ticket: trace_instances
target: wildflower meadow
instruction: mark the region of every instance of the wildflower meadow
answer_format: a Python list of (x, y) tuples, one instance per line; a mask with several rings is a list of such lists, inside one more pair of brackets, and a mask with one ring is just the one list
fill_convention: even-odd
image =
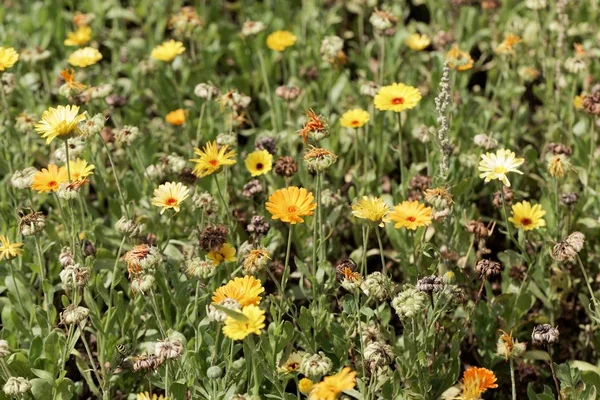
[(595, 400), (600, 397), (600, 49), (600, 2), (596, 0), (1, 0), (0, 13), (0, 399), (55, 400), (348, 400), (461, 399)]

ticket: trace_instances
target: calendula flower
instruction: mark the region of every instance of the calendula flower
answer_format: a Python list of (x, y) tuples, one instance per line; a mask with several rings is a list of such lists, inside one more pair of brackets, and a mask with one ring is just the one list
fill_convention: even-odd
[(312, 390), (314, 386), (314, 382), (308, 378), (302, 378), (298, 383), (298, 389), (303, 395), (307, 396)]
[(408, 36), (405, 40), (405, 44), (410, 48), (415, 51), (421, 51), (428, 47), (431, 43), (431, 40), (428, 35), (415, 33)]
[(163, 214), (166, 209), (173, 209), (176, 213), (180, 211), (180, 205), (189, 195), (189, 189), (180, 182), (168, 182), (161, 185), (153, 191), (153, 197), (151, 204), (162, 208), (159, 214)]
[(314, 196), (304, 188), (300, 188), (293, 186), (286, 188), (277, 190), (270, 196), (266, 206), (267, 210), (272, 214), (272, 219), (279, 219), (283, 222), (293, 224), (305, 222), (301, 217), (313, 215), (317, 205), (314, 201)]
[(280, 362), (279, 367), (278, 365), (277, 371), (282, 374), (288, 374), (298, 372), (300, 368), (305, 352), (301, 351), (294, 351), (288, 356), (287, 360)]
[(70, 55), (68, 59), (68, 63), (76, 67), (84, 68), (95, 64), (102, 59), (102, 55), (97, 49), (90, 47), (85, 47), (77, 50)]
[(46, 143), (49, 144), (57, 137), (61, 139), (67, 139), (82, 133), (78, 125), (78, 124), (86, 119), (86, 113), (78, 114), (79, 110), (79, 106), (63, 106), (59, 105), (56, 109), (51, 107), (42, 114), (42, 118), (35, 126), (35, 130), (44, 138), (46, 138)]
[(9, 48), (0, 47), (0, 72), (12, 67), (19, 59), (19, 55), (14, 48), (8, 47)]
[(510, 33), (505, 36), (504, 41), (494, 50), (498, 54), (515, 54), (514, 47), (515, 45), (522, 42), (521, 37)]
[(76, 31), (67, 33), (67, 39), (64, 40), (64, 45), (69, 46), (82, 46), (86, 44), (90, 41), (91, 37), (91, 28), (88, 26), (80, 26)]
[(246, 256), (242, 264), (244, 272), (248, 274), (253, 274), (260, 270), (264, 269), (270, 259), (270, 253), (268, 249), (264, 248), (258, 248), (256, 249), (252, 249)]
[(361, 109), (354, 109), (347, 111), (342, 115), (340, 119), (340, 123), (342, 127), (351, 128), (359, 128), (363, 126), (368, 122), (370, 118), (370, 114), (366, 111)]
[(193, 174), (201, 178), (212, 174), (218, 171), (223, 166), (230, 165), (234, 165), (237, 161), (233, 158), (237, 156), (234, 150), (228, 150), (229, 146), (225, 145), (218, 147), (216, 141), (206, 143), (204, 148), (200, 149), (196, 148), (194, 149), (199, 158), (189, 160), (197, 163), (193, 171)]
[(543, 217), (546, 213), (546, 212), (539, 203), (533, 206), (527, 201), (523, 201), (512, 205), (512, 215), (508, 220), (514, 224), (517, 229), (521, 228), (525, 231), (535, 230), (547, 225)]
[(136, 395), (136, 400), (167, 400), (167, 398), (162, 395), (158, 396), (160, 395), (154, 394), (150, 395), (149, 392), (142, 392), (137, 394)]
[(242, 307), (250, 305), (258, 305), (261, 300), (260, 294), (264, 292), (264, 289), (261, 284), (261, 281), (250, 275), (247, 275), (242, 278), (238, 277), (230, 281), (226, 284), (216, 289), (213, 294), (212, 299), (212, 304), (219, 304), (228, 299), (233, 299)]
[(323, 148), (319, 148), (309, 145), (308, 149), (304, 154), (303, 158), (310, 171), (322, 172), (328, 168), (336, 162), (338, 157), (333, 153), (328, 150)]
[(171, 62), (179, 55), (185, 52), (186, 48), (184, 47), (182, 42), (177, 41), (173, 40), (169, 40), (164, 42), (153, 49), (151, 53), (151, 58), (165, 62)]
[(60, 71), (60, 76), (64, 79), (65, 83), (59, 88), (59, 93), (68, 97), (75, 94), (79, 94), (86, 89), (86, 85), (79, 82), (75, 80), (75, 73), (73, 69), (68, 70), (67, 69)]
[(390, 207), (385, 202), (382, 198), (378, 198), (373, 196), (363, 196), (361, 199), (353, 203), (352, 208), (352, 213), (356, 218), (365, 219), (382, 227), (385, 222), (389, 222), (388, 215), (390, 211)]
[(207, 255), (207, 259), (213, 262), (217, 267), (222, 262), (229, 262), (236, 261), (236, 256), (235, 258), (236, 250), (232, 245), (228, 243), (224, 243), (218, 250), (211, 250)]
[(93, 175), (93, 170), (94, 172), (95, 167), (94, 165), (88, 164), (86, 160), (80, 159), (79, 158), (75, 161), (69, 161), (69, 167), (67, 170), (68, 173), (70, 170), (70, 177), (71, 181), (77, 181), (82, 180), (88, 176)]
[(395, 222), (395, 228), (398, 229), (404, 227), (410, 230), (415, 230), (419, 227), (431, 225), (432, 219), (431, 217), (433, 208), (427, 207), (417, 201), (403, 201), (403, 202), (395, 206), (393, 210), (389, 215), (389, 219)]
[(321, 115), (317, 115), (312, 109), (307, 111), (306, 116), (307, 116), (307, 120), (302, 129), (298, 133), (303, 139), (304, 143), (307, 143), (309, 136), (315, 140), (320, 140), (328, 135), (328, 131), (326, 123), (323, 121), (323, 117)]
[(47, 169), (43, 169), (34, 174), (31, 188), (39, 193), (54, 192), (58, 191), (62, 183), (68, 182), (68, 175), (65, 167), (59, 167), (53, 164), (49, 164)]
[(241, 320), (228, 316), (223, 327), (223, 334), (227, 337), (233, 340), (242, 340), (251, 334), (261, 335), (261, 331), (265, 326), (265, 312), (256, 305), (249, 305), (242, 308), (241, 312), (244, 316), (246, 320)]
[(284, 30), (278, 30), (268, 35), (266, 42), (267, 46), (272, 50), (282, 52), (288, 47), (294, 45), (297, 40), (297, 36), (288, 31)]
[(167, 122), (172, 125), (179, 126), (185, 123), (186, 119), (185, 115), (185, 111), (182, 109), (178, 109), (168, 113), (165, 118), (166, 122)]
[(480, 399), (482, 393), (483, 393), (489, 389), (493, 389), (499, 387), (496, 383), (496, 377), (493, 372), (485, 368), (471, 367), (464, 372), (461, 384), (462, 387), (460, 399), (465, 400), (476, 400)]
[(562, 154), (552, 157), (548, 165), (549, 172), (552, 177), (560, 178), (564, 178), (566, 174), (565, 169), (569, 169), (570, 165), (566, 156)]
[(579, 95), (574, 97), (573, 101), (573, 105), (575, 108), (575, 109), (579, 110), (583, 109), (583, 99), (585, 95), (583, 93)]
[(16, 257), (21, 255), (23, 251), (22, 249), (23, 243), (11, 243), (7, 236), (0, 235), (0, 260), (4, 260), (4, 259), (8, 260)]
[(353, 389), (355, 385), (356, 372), (347, 367), (345, 367), (337, 374), (325, 377), (322, 381), (314, 385), (309, 396), (309, 400), (336, 400), (343, 391)]
[(375, 107), (380, 110), (389, 110), (399, 112), (416, 107), (422, 97), (420, 92), (417, 88), (400, 83), (393, 83), (392, 85), (384, 86), (380, 88), (374, 99)]
[(519, 174), (524, 174), (516, 168), (524, 163), (524, 158), (517, 158), (514, 152), (504, 149), (500, 149), (493, 153), (482, 154), (478, 169), (481, 173), (479, 178), (484, 178), (486, 182), (496, 179), (500, 180), (504, 185), (510, 187), (511, 185), (506, 174), (510, 172), (515, 172)]
[(267, 173), (272, 169), (273, 157), (267, 150), (256, 150), (248, 155), (245, 160), (246, 167), (252, 176), (259, 176)]
[(457, 69), (459, 71), (463, 71), (471, 69), (474, 65), (474, 61), (470, 55), (471, 54), (461, 50), (456, 43), (446, 55), (446, 58), (449, 63), (449, 67), (453, 69)]

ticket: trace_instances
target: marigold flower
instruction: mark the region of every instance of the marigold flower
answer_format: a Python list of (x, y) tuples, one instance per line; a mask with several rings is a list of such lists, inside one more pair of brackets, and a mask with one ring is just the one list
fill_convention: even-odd
[(428, 35), (415, 33), (408, 36), (405, 40), (405, 44), (410, 48), (415, 51), (421, 51), (428, 47), (431, 43), (431, 40)]
[(533, 206), (527, 201), (523, 201), (512, 205), (512, 216), (508, 220), (514, 224), (517, 229), (521, 228), (525, 231), (536, 230), (547, 225), (543, 217), (546, 213), (546, 212), (539, 203)]
[(392, 85), (384, 86), (380, 88), (374, 99), (375, 107), (380, 110), (389, 110), (399, 112), (416, 107), (422, 97), (420, 92), (417, 88), (400, 83), (393, 83)]
[(432, 213), (432, 208), (420, 203), (417, 201), (403, 201), (403, 202), (395, 206), (393, 210), (389, 215), (389, 220), (396, 222), (395, 227), (398, 229), (404, 227), (410, 230), (415, 230), (419, 227), (431, 225), (432, 219), (431, 217)]
[(298, 383), (298, 389), (303, 395), (307, 396), (312, 390), (314, 386), (314, 382), (308, 378), (302, 378)]
[(504, 185), (510, 187), (511, 185), (506, 175), (508, 172), (515, 172), (519, 174), (524, 174), (516, 168), (523, 164), (524, 160), (523, 158), (517, 158), (514, 152), (509, 150), (501, 149), (493, 153), (482, 154), (478, 169), (481, 173), (479, 178), (484, 178), (486, 182), (496, 179), (500, 180)]
[(310, 171), (322, 172), (328, 168), (336, 162), (338, 157), (335, 154), (328, 150), (323, 148), (319, 148), (309, 145), (308, 149), (304, 154), (303, 158)]
[(167, 122), (172, 125), (179, 126), (184, 124), (186, 120), (185, 112), (182, 108), (175, 110), (168, 113), (165, 118), (166, 122)]
[(70, 181), (77, 181), (82, 180), (88, 176), (93, 175), (93, 171), (96, 167), (94, 165), (88, 164), (86, 160), (80, 159), (79, 158), (75, 161), (69, 161), (69, 167), (67, 170), (68, 174), (70, 171)]
[(226, 284), (216, 289), (213, 293), (212, 300), (212, 304), (219, 304), (228, 299), (233, 299), (243, 307), (250, 305), (258, 305), (261, 300), (260, 294), (264, 292), (264, 289), (261, 284), (261, 281), (250, 275), (247, 275), (242, 278), (238, 277), (230, 281)]
[(19, 59), (19, 55), (14, 48), (8, 47), (10, 48), (0, 47), (0, 72), (12, 67)]
[(322, 138), (327, 136), (327, 124), (323, 121), (322, 116), (318, 115), (311, 109), (307, 111), (306, 115), (307, 117), (307, 121), (303, 127), (299, 132), (299, 136), (303, 138), (304, 143), (307, 143), (309, 136), (311, 136), (317, 139)]
[(352, 109), (346, 112), (342, 115), (340, 119), (340, 123), (342, 127), (351, 128), (359, 128), (365, 125), (370, 119), (370, 114), (366, 111), (358, 108), (356, 109)]
[(67, 139), (82, 133), (78, 125), (78, 124), (86, 119), (86, 113), (78, 114), (79, 108), (78, 106), (63, 106), (59, 105), (56, 109), (51, 107), (42, 114), (42, 118), (35, 126), (35, 130), (45, 139), (47, 144), (51, 143), (56, 137), (63, 139)]
[(463, 71), (471, 69), (474, 65), (474, 61), (470, 55), (470, 54), (460, 49), (456, 43), (446, 55), (446, 58), (449, 63), (449, 68), (455, 69), (459, 71)]
[(182, 42), (177, 41), (173, 40), (169, 40), (164, 42), (153, 49), (151, 53), (151, 58), (165, 62), (169, 63), (173, 61), (177, 56), (185, 52), (186, 48), (184, 47)]
[(69, 46), (82, 46), (88, 43), (91, 39), (91, 31), (92, 31), (90, 27), (85, 25), (78, 27), (77, 31), (67, 33), (67, 37), (64, 41), (64, 45)]
[(0, 234), (0, 260), (4, 260), (4, 259), (8, 260), (16, 257), (21, 255), (23, 251), (22, 249), (23, 243), (18, 242), (14, 243), (11, 243), (8, 237)]
[(461, 400), (476, 400), (480, 398), (481, 394), (489, 389), (493, 389), (499, 387), (496, 383), (496, 377), (493, 372), (485, 368), (471, 367), (464, 372), (462, 382)]
[(168, 182), (161, 185), (153, 191), (153, 197), (151, 204), (162, 208), (160, 212), (161, 216), (166, 209), (173, 209), (176, 213), (180, 211), (180, 205), (189, 195), (189, 189), (180, 182)]
[(189, 160), (196, 163), (193, 174), (201, 178), (212, 174), (218, 171), (223, 166), (230, 165), (234, 165), (237, 161), (233, 158), (236, 157), (236, 152), (233, 150), (228, 151), (229, 146), (225, 145), (218, 147), (216, 141), (206, 143), (204, 148), (200, 149), (196, 148), (194, 149), (199, 158)]
[(54, 192), (58, 191), (62, 183), (68, 182), (68, 174), (65, 167), (59, 167), (53, 164), (49, 164), (47, 169), (43, 169), (34, 174), (31, 188), (39, 193)]
[(522, 39), (518, 36), (510, 33), (505, 36), (504, 41), (496, 47), (495, 52), (498, 54), (515, 54), (514, 47), (515, 45), (522, 42)]
[(149, 392), (142, 392), (137, 394), (136, 395), (136, 400), (167, 400), (167, 398), (162, 395), (158, 396), (160, 395), (154, 394), (150, 395)]
[(60, 72), (60, 76), (64, 79), (65, 82), (63, 86), (59, 89), (59, 93), (63, 94), (63, 89), (67, 97), (72, 94), (80, 94), (84, 90), (85, 90), (87, 86), (75, 80), (75, 73), (73, 69), (67, 70), (69, 69), (65, 69)]
[(564, 155), (560, 154), (553, 157), (550, 161), (548, 166), (549, 172), (552, 177), (560, 178), (564, 178), (566, 174), (565, 168), (569, 168), (570, 166), (568, 160)]
[(235, 253), (236, 255), (236, 249), (232, 245), (228, 243), (224, 243), (218, 250), (211, 250), (207, 255), (207, 259), (213, 262), (217, 266), (221, 264), (221, 262), (229, 262), (236, 261)]
[(579, 95), (574, 97), (573, 101), (573, 105), (575, 109), (579, 110), (583, 109), (583, 99), (585, 95), (583, 93)]
[(361, 219), (365, 219), (369, 221), (377, 224), (383, 228), (385, 222), (390, 222), (388, 215), (390, 211), (390, 207), (385, 202), (382, 198), (378, 198), (373, 196), (363, 196), (361, 199), (353, 203), (352, 208), (352, 212), (353, 216)]
[(291, 224), (302, 223), (305, 221), (300, 217), (313, 215), (317, 206), (314, 200), (313, 194), (305, 189), (292, 186), (287, 188), (277, 190), (270, 196), (266, 206), (267, 210), (272, 214), (272, 219), (278, 219)]
[(233, 340), (242, 340), (251, 334), (261, 335), (261, 331), (265, 326), (265, 312), (256, 305), (249, 305), (242, 308), (241, 312), (244, 316), (246, 320), (241, 320), (228, 316), (225, 321), (223, 332), (225, 336)]
[(279, 30), (269, 34), (266, 40), (267, 47), (272, 50), (282, 52), (287, 48), (295, 44), (298, 38), (291, 32), (284, 30)]
[(345, 367), (337, 374), (325, 377), (321, 382), (315, 384), (309, 395), (309, 400), (335, 400), (344, 391), (353, 389), (355, 385), (356, 372), (347, 367)]
[(258, 176), (268, 173), (272, 168), (273, 160), (273, 156), (266, 150), (258, 150), (251, 153), (246, 157), (245, 162), (246, 167), (252, 176)]
[(85, 47), (77, 50), (70, 55), (68, 59), (69, 64), (76, 67), (84, 68), (95, 64), (103, 58), (101, 53), (97, 49), (90, 47)]

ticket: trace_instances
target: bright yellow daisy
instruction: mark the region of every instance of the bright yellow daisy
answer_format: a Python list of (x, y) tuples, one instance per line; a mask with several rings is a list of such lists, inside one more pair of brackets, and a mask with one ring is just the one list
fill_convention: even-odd
[(309, 396), (309, 400), (336, 400), (341, 393), (346, 390), (352, 390), (355, 386), (356, 372), (347, 367), (345, 367), (337, 374), (325, 377), (322, 381), (314, 385)]
[(267, 46), (272, 50), (282, 52), (288, 47), (294, 45), (297, 40), (297, 36), (290, 32), (285, 30), (278, 30), (268, 35), (266, 42)]
[(432, 221), (431, 214), (432, 216), (432, 207), (427, 207), (423, 204), (416, 201), (404, 201), (394, 207), (393, 211), (389, 215), (389, 219), (394, 222), (397, 229), (404, 227), (410, 230), (415, 230), (420, 227), (430, 225)]
[(50, 107), (49, 109), (43, 112), (41, 120), (35, 126), (35, 130), (44, 138), (46, 138), (46, 143), (49, 144), (57, 137), (61, 139), (66, 139), (82, 134), (78, 124), (86, 119), (86, 113), (78, 114), (79, 110), (79, 106), (62, 106), (60, 105), (55, 108)]
[(253, 177), (262, 175), (268, 173), (272, 168), (273, 156), (266, 150), (256, 150), (248, 155), (245, 160), (246, 167), (250, 173)]
[(67, 46), (82, 46), (87, 44), (91, 39), (91, 33), (92, 31), (90, 27), (84, 25), (79, 27), (76, 31), (67, 33), (67, 39), (64, 40), (64, 44)]
[(356, 109), (352, 109), (347, 111), (341, 116), (340, 121), (341, 126), (347, 128), (359, 128), (365, 125), (370, 119), (370, 114), (366, 111), (358, 108)]
[(431, 40), (428, 35), (415, 33), (408, 36), (405, 40), (405, 44), (410, 48), (415, 51), (421, 51), (428, 47), (431, 43)]
[(420, 92), (417, 88), (400, 83), (394, 83), (391, 85), (381, 87), (374, 99), (375, 107), (380, 110), (389, 110), (399, 112), (416, 107), (422, 97)]
[(228, 243), (224, 243), (219, 250), (215, 251), (216, 250), (211, 250), (207, 255), (207, 259), (213, 262), (213, 264), (217, 266), (221, 264), (221, 262), (231, 262), (236, 261), (236, 249), (232, 245)]
[(378, 198), (373, 196), (364, 196), (352, 205), (352, 213), (356, 218), (365, 219), (376, 224), (383, 227), (384, 223), (389, 221), (388, 215), (390, 211), (390, 207), (385, 202), (382, 198)]
[(185, 111), (185, 110), (180, 108), (180, 109), (175, 110), (168, 113), (165, 118), (166, 122), (167, 122), (172, 125), (179, 126), (184, 124), (186, 120)]
[(23, 243), (11, 243), (7, 236), (0, 235), (0, 260), (4, 260), (4, 259), (8, 260), (16, 257), (21, 255), (23, 251), (22, 249)]
[(222, 166), (233, 165), (236, 163), (235, 157), (237, 153), (233, 150), (229, 150), (229, 145), (224, 145), (219, 148), (217, 145), (216, 141), (206, 143), (205, 147), (201, 149), (195, 148), (195, 153), (200, 157), (196, 159), (190, 159), (190, 161), (195, 162), (196, 165), (192, 173), (201, 178), (212, 174), (218, 171)]
[(540, 204), (532, 205), (527, 201), (523, 201), (512, 205), (512, 215), (508, 220), (514, 224), (517, 229), (521, 228), (525, 231), (535, 230), (547, 225), (543, 217), (547, 213)]
[(34, 174), (31, 188), (39, 193), (56, 192), (62, 183), (68, 182), (68, 175), (65, 167), (59, 167), (53, 164), (49, 164), (47, 169), (43, 169)]
[(102, 55), (97, 49), (90, 47), (85, 47), (75, 51), (69, 56), (68, 61), (72, 66), (83, 68), (90, 66), (95, 64), (102, 59)]
[(153, 49), (151, 53), (151, 58), (165, 62), (171, 62), (179, 55), (185, 52), (186, 48), (184, 47), (182, 42), (177, 41), (173, 40), (169, 40), (164, 42)]
[(484, 178), (486, 182), (496, 179), (500, 180), (505, 186), (510, 187), (511, 185), (506, 174), (513, 172), (520, 174), (524, 174), (516, 168), (524, 163), (524, 158), (517, 158), (514, 152), (504, 149), (500, 149), (493, 153), (482, 154), (478, 169), (481, 173), (479, 178)]
[(261, 281), (250, 275), (247, 275), (242, 278), (238, 277), (231, 280), (226, 284), (218, 288), (213, 292), (212, 301), (213, 304), (218, 304), (227, 299), (232, 299), (237, 301), (242, 307), (250, 305), (258, 305), (261, 300), (260, 294), (264, 292), (264, 289), (261, 284)]
[(19, 59), (19, 55), (14, 48), (8, 47), (9, 48), (0, 47), (0, 72), (12, 67)]
[(88, 164), (86, 160), (80, 159), (79, 158), (75, 161), (69, 161), (69, 167), (67, 170), (68, 173), (70, 169), (70, 179), (73, 181), (78, 181), (83, 179), (93, 174), (95, 167), (94, 165)]
[(470, 54), (460, 49), (456, 43), (446, 55), (446, 58), (449, 63), (449, 68), (455, 69), (459, 71), (463, 71), (471, 69), (474, 65), (474, 61), (470, 55)]
[(261, 335), (261, 331), (265, 326), (265, 312), (256, 305), (249, 305), (242, 308), (241, 313), (245, 316), (245, 320), (239, 320), (228, 316), (225, 321), (223, 328), (223, 334), (227, 337), (233, 340), (242, 340), (251, 334)]
[(291, 224), (302, 223), (305, 221), (300, 217), (313, 215), (317, 206), (314, 200), (313, 194), (305, 189), (292, 186), (287, 188), (277, 190), (273, 194), (269, 196), (269, 200), (266, 204), (266, 208), (272, 215), (272, 219), (278, 219)]
[(189, 195), (189, 189), (180, 182), (168, 182), (161, 185), (153, 191), (154, 196), (151, 202), (153, 206), (162, 207), (160, 214), (162, 214), (168, 209), (173, 209), (176, 213), (180, 211), (180, 205)]

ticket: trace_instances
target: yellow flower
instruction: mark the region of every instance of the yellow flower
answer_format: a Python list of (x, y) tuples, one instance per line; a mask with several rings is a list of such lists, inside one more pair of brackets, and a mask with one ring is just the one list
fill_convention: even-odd
[(69, 56), (68, 61), (71, 65), (78, 67), (83, 68), (96, 64), (102, 57), (101, 53), (96, 49), (91, 47), (85, 47), (75, 51)]
[(217, 251), (213, 250), (208, 253), (207, 258), (208, 259), (213, 262), (213, 264), (217, 266), (221, 264), (221, 262), (229, 262), (236, 261), (235, 253), (236, 255), (236, 249), (232, 245), (228, 243), (224, 243), (221, 248)]
[(368, 122), (370, 118), (370, 114), (366, 111), (361, 109), (353, 109), (348, 111), (347, 111), (341, 116), (340, 123), (342, 127), (351, 128), (359, 128), (363, 126)]
[(82, 46), (86, 44), (90, 41), (91, 37), (91, 27), (83, 25), (79, 27), (75, 32), (71, 32), (67, 33), (67, 39), (64, 40), (64, 44), (67, 46)]
[(301, 365), (303, 358), (306, 353), (301, 351), (297, 352), (296, 351), (291, 353), (285, 361), (278, 366), (277, 371), (282, 374), (287, 374), (294, 373), (298, 371)]
[(514, 46), (523, 41), (519, 36), (512, 34), (506, 34), (504, 41), (494, 50), (498, 54), (515, 54)]
[(189, 160), (197, 163), (192, 173), (201, 178), (212, 174), (219, 170), (222, 166), (233, 165), (237, 162), (232, 158), (236, 157), (236, 153), (234, 150), (228, 151), (229, 145), (224, 145), (219, 148), (218, 149), (216, 141), (208, 142), (203, 149), (195, 148), (195, 152), (200, 158)]
[(583, 99), (585, 95), (583, 93), (579, 95), (574, 97), (573, 101), (573, 105), (577, 110), (583, 109)]
[(66, 168), (50, 164), (47, 169), (43, 169), (34, 174), (31, 188), (39, 193), (56, 192), (62, 183), (68, 182), (68, 177)]
[(480, 398), (482, 393), (483, 393), (489, 389), (497, 388), (496, 377), (493, 372), (485, 368), (471, 367), (464, 372), (462, 382), (462, 389), (460, 399), (465, 400), (476, 400)]
[(431, 43), (431, 39), (427, 35), (415, 33), (408, 36), (405, 40), (406, 45), (413, 50), (417, 51), (421, 51), (428, 47)]
[(67, 139), (82, 133), (78, 126), (78, 124), (86, 119), (86, 113), (78, 114), (79, 108), (78, 106), (62, 106), (60, 105), (55, 108), (50, 107), (49, 109), (43, 112), (41, 120), (35, 126), (35, 130), (44, 138), (46, 138), (46, 143), (48, 144), (52, 142), (54, 138), (58, 137), (62, 139)]
[(345, 367), (337, 374), (325, 377), (321, 382), (315, 384), (309, 395), (309, 400), (336, 400), (343, 391), (353, 389), (355, 385), (356, 372), (347, 367)]
[(8, 260), (18, 256), (22, 254), (23, 250), (22, 249), (23, 243), (10, 243), (9, 238), (3, 235), (0, 235), (0, 260), (4, 260), (4, 259)]
[(271, 259), (269, 250), (265, 248), (259, 248), (257, 249), (252, 249), (244, 259), (242, 264), (245, 271), (250, 271), (254, 270), (263, 266)]
[(515, 172), (519, 174), (524, 174), (516, 168), (524, 163), (524, 158), (517, 158), (514, 152), (504, 149), (500, 149), (493, 153), (482, 154), (478, 169), (481, 173), (478, 177), (484, 178), (486, 182), (496, 179), (500, 180), (505, 186), (510, 187), (511, 185), (506, 175), (508, 172)]
[(0, 72), (12, 67), (19, 59), (19, 55), (14, 48), (8, 47), (10, 48), (0, 47)]
[(86, 177), (92, 175), (95, 168), (95, 166), (87, 163), (87, 161), (78, 158), (76, 161), (69, 161), (69, 167), (67, 170), (68, 173), (70, 169), (70, 179), (73, 181), (77, 181), (82, 180)]
[(380, 110), (391, 110), (396, 112), (400, 112), (404, 110), (414, 108), (419, 102), (422, 96), (420, 92), (417, 88), (400, 83), (394, 83), (394, 84), (382, 87), (375, 96), (374, 101), (375, 107)]
[(258, 150), (251, 153), (246, 157), (245, 162), (246, 167), (250, 173), (253, 177), (262, 175), (268, 172), (272, 169), (272, 165), (273, 157), (267, 150)]
[(227, 299), (235, 299), (242, 307), (250, 305), (258, 305), (261, 300), (260, 294), (264, 292), (264, 289), (261, 284), (261, 281), (250, 275), (247, 275), (242, 278), (237, 277), (226, 284), (216, 289), (213, 293), (212, 300), (213, 304), (218, 304)]
[(65, 83), (64, 85), (77, 94), (81, 92), (86, 89), (86, 85), (80, 82), (76, 81), (75, 77), (75, 73), (73, 69), (69, 70), (65, 69), (60, 72), (61, 77), (64, 79)]
[(167, 398), (162, 395), (159, 396), (155, 394), (150, 395), (148, 392), (141, 392), (136, 395), (136, 400), (167, 400)]
[(300, 217), (313, 215), (317, 205), (314, 202), (313, 194), (305, 189), (292, 186), (287, 188), (277, 190), (273, 194), (269, 196), (269, 200), (266, 204), (266, 208), (272, 215), (272, 219), (278, 219), (291, 224), (302, 223), (305, 221)]
[(377, 224), (382, 227), (384, 222), (389, 222), (388, 214), (390, 210), (389, 206), (385, 203), (383, 199), (370, 196), (363, 196), (360, 200), (355, 202), (352, 206), (352, 213), (355, 217), (368, 220)]
[(394, 207), (393, 211), (389, 215), (389, 220), (396, 222), (395, 228), (400, 228), (405, 227), (410, 230), (415, 230), (419, 227), (431, 225), (432, 219), (431, 217), (432, 213), (432, 208), (428, 207), (416, 201), (404, 201)]
[(450, 51), (446, 54), (446, 58), (449, 63), (449, 67), (455, 69), (459, 71), (463, 71), (471, 69), (474, 65), (474, 61), (469, 53), (463, 51), (455, 44)]
[(533, 206), (527, 201), (523, 201), (512, 205), (512, 215), (508, 220), (514, 224), (517, 229), (521, 228), (525, 231), (534, 230), (547, 225), (543, 217), (546, 213), (546, 212), (539, 203)]
[(176, 213), (180, 211), (180, 205), (189, 195), (189, 189), (180, 182), (168, 182), (161, 185), (153, 191), (154, 198), (153, 198), (151, 203), (155, 206), (162, 207), (160, 214), (163, 214), (166, 209), (173, 209)]
[(243, 321), (228, 316), (225, 321), (223, 329), (223, 334), (227, 337), (233, 340), (242, 340), (251, 334), (261, 335), (261, 331), (265, 326), (265, 312), (256, 305), (249, 305), (242, 308), (241, 313), (245, 316), (245, 320)]
[(162, 61), (167, 62), (171, 62), (179, 55), (185, 52), (186, 48), (184, 47), (182, 42), (177, 41), (173, 40), (169, 40), (164, 42), (158, 46), (153, 49), (151, 53), (151, 58)]
[(564, 155), (556, 155), (550, 160), (549, 165), (549, 170), (551, 177), (562, 178), (566, 175), (565, 167), (569, 169), (570, 165), (567, 159)]
[(184, 124), (186, 120), (185, 112), (182, 108), (175, 110), (168, 113), (165, 118), (166, 122), (167, 122), (173, 125), (178, 126)]
[(311, 380), (307, 378), (303, 378), (299, 381), (298, 386), (300, 393), (307, 396), (312, 390), (314, 386), (314, 382)]
[(298, 38), (292, 33), (288, 31), (284, 30), (279, 30), (272, 33), (267, 37), (266, 42), (267, 46), (272, 50), (280, 52), (293, 45), (294, 45)]

